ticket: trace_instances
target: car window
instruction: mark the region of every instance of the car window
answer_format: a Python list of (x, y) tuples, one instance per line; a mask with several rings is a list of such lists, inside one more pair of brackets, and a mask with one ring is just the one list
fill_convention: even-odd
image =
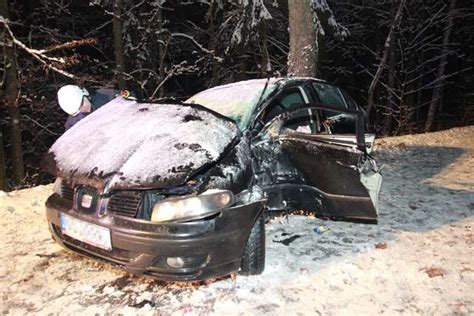
[(313, 133), (317, 133), (319, 132), (317, 128), (319, 124), (319, 118), (318, 114), (314, 111), (310, 109), (305, 109), (300, 111), (299, 111), (293, 115), (283, 123), (283, 128), (290, 129), (299, 133), (309, 134)]
[(349, 109), (356, 110), (358, 109), (357, 103), (355, 101), (345, 90), (341, 89), (339, 89), (342, 93), (347, 105), (348, 105)]
[(330, 134), (353, 135), (356, 131), (356, 120), (353, 114), (341, 113), (337, 113), (337, 115), (329, 117), (328, 112), (336, 112), (325, 110), (319, 110), (308, 108), (292, 113), (290, 117), (286, 119), (282, 126), (283, 128), (292, 130), (299, 133), (310, 134)]
[(304, 100), (302, 96), (300, 91), (297, 90), (284, 95), (280, 98), (280, 102), (283, 106), (285, 109), (289, 109), (293, 107), (299, 106), (304, 104)]
[(336, 107), (345, 109), (347, 106), (343, 97), (339, 89), (335, 86), (323, 83), (317, 82), (312, 82), (313, 86), (321, 103), (327, 105), (331, 105)]
[[(335, 86), (329, 84), (318, 82), (313, 82), (312, 84), (315, 90), (320, 103), (342, 109), (347, 109), (348, 107), (345, 101), (339, 88)], [(340, 113), (332, 111), (327, 111), (328, 117), (335, 116)]]
[(300, 90), (298, 88), (294, 88), (294, 89), (284, 92), (277, 96), (267, 107), (263, 114), (262, 119), (265, 123), (268, 122), (275, 117), (285, 111), (301, 106), (305, 104), (305, 102)]

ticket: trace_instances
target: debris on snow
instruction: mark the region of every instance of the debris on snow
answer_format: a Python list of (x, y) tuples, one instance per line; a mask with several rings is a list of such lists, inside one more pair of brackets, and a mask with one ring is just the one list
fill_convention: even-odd
[(422, 271), (426, 273), (430, 278), (437, 277), (441, 276), (441, 277), (445, 275), (446, 272), (443, 269), (435, 267), (426, 267), (419, 270)]
[[(272, 241), (278, 243), (282, 243), (283, 245), (288, 246), (297, 239), (303, 237), (300, 235), (296, 234), (281, 240), (277, 240), (273, 239)], [(282, 233), (281, 237), (282, 236), (285, 236), (290, 234)]]

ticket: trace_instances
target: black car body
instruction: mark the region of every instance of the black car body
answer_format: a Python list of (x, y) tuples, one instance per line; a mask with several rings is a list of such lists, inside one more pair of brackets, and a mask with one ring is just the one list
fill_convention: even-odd
[(374, 135), (365, 134), (365, 114), (345, 91), (321, 80), (306, 78), (281, 78), (252, 80), (216, 87), (197, 94), (182, 104), (144, 104), (117, 98), (79, 123), (57, 140), (43, 161), (45, 169), (57, 177), (54, 194), (46, 201), (48, 223), (54, 239), (63, 246), (83, 255), (118, 265), (130, 272), (167, 280), (199, 280), (239, 271), (243, 274), (257, 274), (263, 272), (265, 249), (264, 217), (266, 212), (299, 209), (310, 211), (325, 217), (372, 221), (377, 219), (377, 201), (381, 178), (375, 162), (369, 154)]

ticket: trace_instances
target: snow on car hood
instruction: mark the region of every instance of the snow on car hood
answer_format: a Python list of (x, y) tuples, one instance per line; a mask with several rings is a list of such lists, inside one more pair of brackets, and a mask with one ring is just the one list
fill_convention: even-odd
[(169, 104), (148, 104), (116, 98), (76, 124), (57, 140), (50, 149), (44, 160), (45, 169), (58, 176), (73, 179), (94, 179), (113, 188), (161, 187), (182, 184), (193, 173), (208, 164), (217, 160), (224, 150), (237, 135), (238, 129), (234, 122), (198, 106)]

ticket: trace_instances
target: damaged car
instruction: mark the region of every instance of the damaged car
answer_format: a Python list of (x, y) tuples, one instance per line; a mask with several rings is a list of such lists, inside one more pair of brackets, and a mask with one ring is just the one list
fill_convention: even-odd
[(64, 247), (85, 256), (117, 265), (133, 274), (141, 274), (164, 280), (186, 281), (201, 280), (236, 272), (245, 275), (261, 274), (265, 265), (265, 215), (274, 211), (306, 210), (327, 218), (372, 221), (376, 221), (381, 177), (377, 164), (370, 154), (374, 137), (366, 132), (365, 113), (343, 89), (321, 80), (306, 78), (270, 78), (244, 81), (216, 87), (200, 92), (181, 104), (151, 104), (116, 98), (78, 123), (55, 142), (43, 160), (43, 167), (57, 178), (53, 193), (46, 202), (47, 218), (53, 238)]

